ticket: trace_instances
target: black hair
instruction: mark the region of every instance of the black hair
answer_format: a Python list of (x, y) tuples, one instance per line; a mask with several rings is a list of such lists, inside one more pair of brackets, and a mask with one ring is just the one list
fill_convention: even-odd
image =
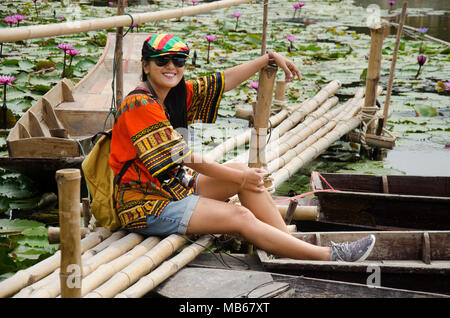
[[(175, 87), (171, 88), (164, 101), (163, 101), (167, 109), (169, 116), (170, 122), (174, 129), (181, 127), (187, 128), (187, 107), (186, 100), (187, 96), (186, 91), (186, 85), (185, 80), (183, 76), (179, 83)], [(157, 50), (153, 49), (148, 43), (147, 41), (144, 41), (142, 52), (142, 60), (149, 64), (151, 59), (150, 56), (158, 54)], [(148, 80), (143, 68), (142, 69), (142, 81), (145, 82)]]

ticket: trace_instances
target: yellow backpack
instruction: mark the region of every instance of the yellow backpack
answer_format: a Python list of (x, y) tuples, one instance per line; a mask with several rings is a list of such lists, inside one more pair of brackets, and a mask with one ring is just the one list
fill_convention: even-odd
[[(82, 162), (82, 171), (92, 199), (90, 206), (91, 212), (94, 216), (98, 224), (112, 231), (120, 228), (121, 224), (115, 209), (115, 201), (114, 192), (115, 188), (120, 182), (121, 178), (134, 160), (134, 159), (127, 161), (121, 170), (119, 174), (115, 176), (113, 171), (109, 164), (110, 148), (112, 132), (110, 129), (109, 131), (100, 133), (102, 135), (96, 143), (91, 151)], [(95, 139), (98, 134), (92, 138)]]

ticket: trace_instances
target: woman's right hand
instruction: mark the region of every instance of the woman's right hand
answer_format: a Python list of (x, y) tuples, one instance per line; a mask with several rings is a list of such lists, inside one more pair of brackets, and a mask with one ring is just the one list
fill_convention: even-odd
[(264, 183), (264, 178), (263, 178), (266, 173), (263, 169), (257, 168), (247, 168), (247, 169), (243, 171), (243, 179), (241, 184), (240, 189), (244, 189), (256, 192), (261, 192), (265, 190)]

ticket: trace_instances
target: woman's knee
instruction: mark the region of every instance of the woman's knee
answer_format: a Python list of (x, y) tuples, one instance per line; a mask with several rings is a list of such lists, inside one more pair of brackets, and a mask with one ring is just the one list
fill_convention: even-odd
[(232, 219), (237, 231), (241, 233), (242, 233), (243, 230), (248, 229), (249, 226), (253, 226), (256, 221), (257, 223), (257, 219), (253, 213), (247, 208), (243, 206), (239, 205), (235, 205), (232, 211), (230, 218), (231, 221)]

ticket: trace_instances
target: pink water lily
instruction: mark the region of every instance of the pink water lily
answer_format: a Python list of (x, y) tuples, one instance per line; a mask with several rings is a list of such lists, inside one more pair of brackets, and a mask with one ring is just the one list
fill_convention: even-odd
[(9, 24), (10, 27), (12, 27), (12, 25), (18, 23), (17, 19), (12, 16), (8, 16), (4, 18), (5, 23)]
[(191, 0), (191, 1), (194, 6), (197, 2), (198, 4), (198, 0)]
[(1, 76), (0, 77), (0, 85), (5, 85), (14, 86), (11, 83), (17, 79), (13, 76), (7, 76), (3, 75)]
[(209, 34), (205, 36), (205, 38), (208, 42), (207, 60), (207, 64), (209, 64), (210, 48), (211, 42), (213, 42), (218, 38), (214, 35), (209, 35)]
[(420, 57), (419, 55), (417, 59), (419, 66), (419, 68), (417, 74), (415, 76), (416, 80), (419, 75), (422, 67), (425, 63), (427, 59), (427, 57), (422, 55), (420, 55)]
[(25, 17), (23, 15), (19, 14), (18, 15), (17, 13), (13, 15), (13, 18), (15, 18), (17, 22), (17, 26), (19, 26), (19, 23), (24, 20), (25, 20)]
[(210, 42), (213, 42), (218, 38), (214, 35), (207, 35), (206, 34), (205, 39)]
[(294, 12), (293, 18), (295, 18), (295, 17), (297, 10), (298, 10), (300, 9), (299, 13), (300, 11), (299, 16), (301, 13), (301, 8), (306, 4), (303, 2), (298, 2), (293, 4)]
[(238, 23), (239, 19), (242, 15), (242, 14), (238, 12), (234, 12), (236, 13), (233, 13), (233, 16), (236, 18), (235, 31), (237, 31)]
[(70, 62), (68, 68), (70, 70), (72, 64), (73, 58), (73, 57), (78, 55), (81, 53), (77, 50), (75, 49), (71, 49), (66, 51), (69, 56), (70, 54)]
[(444, 83), (444, 88), (445, 90), (450, 91), (450, 82), (444, 82), (443, 85)]
[(61, 76), (63, 78), (65, 77), (66, 69), (66, 56), (70, 50), (71, 51), (73, 49), (73, 45), (69, 44), (65, 44), (61, 43), (57, 45), (58, 48), (64, 51), (63, 66), (63, 70)]
[(80, 54), (80, 52), (78, 50), (74, 49), (69, 49), (71, 50), (67, 50), (67, 54), (69, 54), (71, 56), (75, 56)]
[(425, 56), (418, 56), (418, 60), (417, 58), (418, 63), (420, 66), (424, 65), (427, 59), (427, 57)]
[(250, 87), (256, 90), (258, 89), (259, 85), (259, 83), (255, 81), (250, 81)]
[(13, 76), (2, 75), (1, 77), (0, 75), (0, 85), (3, 85), (3, 104), (2, 108), (3, 118), (3, 128), (6, 129), (7, 129), (7, 117), (6, 119), (7, 114), (6, 95), (6, 86), (13, 86), (12, 83), (16, 78)]
[(61, 43), (57, 45), (58, 48), (63, 50), (66, 51), (71, 50), (73, 49), (73, 45), (69, 44), (65, 44)]
[(290, 44), (288, 50), (289, 53), (291, 53), (293, 48), (293, 42), (297, 41), (297, 38), (295, 36), (289, 35), (290, 36), (286, 36), (286, 40), (288, 40)]

